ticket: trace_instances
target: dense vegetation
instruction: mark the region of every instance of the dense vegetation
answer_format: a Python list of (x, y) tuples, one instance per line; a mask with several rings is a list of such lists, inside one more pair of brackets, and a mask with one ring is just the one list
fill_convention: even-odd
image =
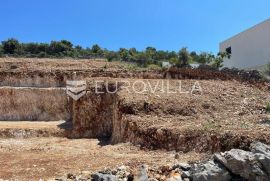
[(112, 51), (102, 48), (98, 45), (94, 45), (90, 48), (84, 48), (78, 45), (74, 46), (71, 42), (66, 40), (58, 41), (52, 41), (49, 43), (22, 43), (15, 39), (12, 38), (2, 42), (0, 46), (0, 56), (27, 57), (52, 58), (61, 58), (65, 57), (78, 58), (105, 58), (109, 61), (123, 61), (128, 62), (135, 63), (140, 66), (146, 67), (151, 66), (161, 66), (162, 62), (165, 61), (172, 63), (175, 65), (180, 67), (187, 66), (191, 63), (195, 63), (206, 64), (210, 65), (215, 68), (219, 68), (222, 67), (223, 59), (228, 54), (224, 53), (220, 53), (216, 55), (209, 53), (203, 52), (198, 54), (195, 51), (189, 52), (187, 48), (183, 48), (178, 51), (180, 52), (158, 50), (153, 47), (147, 47), (144, 51), (139, 51), (135, 48), (125, 49), (127, 48), (121, 48), (117, 51)]

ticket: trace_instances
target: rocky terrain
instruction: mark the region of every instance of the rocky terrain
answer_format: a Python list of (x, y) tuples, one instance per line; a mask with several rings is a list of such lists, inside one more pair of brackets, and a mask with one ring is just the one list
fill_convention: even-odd
[[(182, 180), (187, 181), (191, 180), (196, 181), (219, 181), (242, 180), (257, 180), (266, 181), (270, 180), (270, 146), (268, 146), (259, 142), (251, 143), (250, 151), (246, 151), (238, 149), (234, 149), (221, 153), (215, 153), (210, 160), (193, 163), (178, 163), (171, 165), (170, 164), (159, 167), (149, 167), (146, 165), (142, 165), (135, 170), (130, 169), (129, 167), (123, 165), (115, 169), (108, 169), (93, 173), (85, 171), (78, 175), (70, 173), (63, 177), (54, 179), (57, 180), (87, 180), (100, 181), (104, 180), (111, 181), (125, 181), (129, 180), (142, 181), (156, 181), (160, 180), (165, 181), (180, 181)], [(176, 154), (175, 157), (180, 156)]]
[[(254, 72), (245, 72), (237, 70), (229, 70), (217, 71), (205, 69), (185, 69), (155, 70), (135, 69), (129, 65), (116, 62), (111, 63), (103, 60), (80, 60), (62, 59), (56, 60), (44, 59), (0, 58), (0, 179), (13, 180), (48, 180), (58, 178), (64, 180), (101, 180), (108, 177), (112, 180), (143, 180), (147, 178), (153, 180), (269, 180), (269, 164), (270, 116), (267, 105), (270, 100), (270, 84)], [(85, 94), (77, 102), (66, 94), (66, 80), (86, 80)]]

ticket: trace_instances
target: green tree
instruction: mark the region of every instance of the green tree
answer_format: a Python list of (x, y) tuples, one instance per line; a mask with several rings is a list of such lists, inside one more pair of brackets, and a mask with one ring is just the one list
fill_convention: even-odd
[(131, 48), (127, 51), (129, 51), (130, 56), (136, 56), (136, 55), (138, 52), (136, 48)]
[(78, 45), (74, 47), (76, 48), (75, 49), (79, 51), (83, 49), (82, 46)]
[(91, 51), (93, 55), (93, 56), (98, 57), (103, 57), (104, 55), (104, 53), (103, 49), (98, 45), (96, 44), (92, 46)]
[(215, 55), (214, 55), (210, 53), (209, 53), (204, 52), (200, 54), (197, 59), (197, 62), (201, 64), (208, 64), (214, 61), (215, 59)]
[(135, 60), (136, 58), (136, 63), (141, 66), (146, 67), (148, 62), (147, 63), (148, 58), (146, 54), (147, 53), (142, 52), (138, 52), (136, 55)]
[(120, 48), (118, 52), (119, 56), (122, 62), (123, 61), (129, 61), (130, 59), (130, 55), (128, 50), (124, 48)]
[(69, 42), (65, 40), (61, 40), (63, 41), (58, 42), (60, 41), (52, 41), (50, 44), (48, 50), (49, 48), (49, 54), (52, 55), (62, 57), (68, 54), (66, 53), (72, 50), (72, 44)]
[(147, 56), (149, 61), (151, 61), (155, 60), (155, 59), (157, 52), (156, 48), (152, 47), (147, 47), (145, 51), (146, 55)]
[(136, 57), (138, 53), (137, 49), (135, 48), (131, 48), (127, 51), (129, 51), (129, 61), (132, 62), (136, 62)]
[(14, 54), (18, 52), (19, 52), (20, 46), (20, 45), (19, 41), (13, 38), (10, 39), (6, 40), (8, 41), (2, 41), (3, 51), (4, 49), (4, 54)]
[(176, 52), (174, 51), (170, 52), (167, 53), (168, 59), (174, 58), (178, 58), (178, 56)]
[(61, 43), (67, 48), (65, 49), (71, 50), (73, 48), (73, 44), (69, 41), (65, 40), (61, 40)]
[(26, 54), (30, 53), (28, 54), (38, 54), (39, 53), (38, 46), (40, 46), (36, 43), (28, 43), (26, 44), (22, 44), (24, 53)]
[(40, 43), (38, 46), (38, 52), (41, 53), (46, 53), (47, 54), (49, 50), (50, 45), (46, 43)]
[(0, 45), (0, 57), (2, 57), (4, 53), (3, 47), (4, 46)]
[(182, 67), (184, 67), (188, 65), (189, 59), (189, 53), (187, 49), (188, 48), (183, 48), (179, 51), (178, 56), (178, 61), (177, 66)]
[(110, 62), (118, 59), (118, 56), (117, 52), (111, 51), (106, 51), (105, 55), (106, 59)]
[(164, 61), (169, 60), (168, 56), (168, 52), (166, 51), (160, 50), (156, 52), (155, 59), (159, 61)]
[(190, 52), (190, 57), (193, 63), (194, 62), (198, 62), (198, 58), (199, 56), (195, 51), (191, 51), (193, 52)]
[(94, 44), (96, 45), (93, 45), (91, 49), (93, 53), (98, 54), (96, 53), (100, 53), (101, 49), (102, 50), (100, 46), (98, 44)]
[(230, 58), (230, 55), (228, 53), (224, 52), (220, 52), (214, 57), (213, 62), (211, 66), (216, 69), (222, 68), (223, 67), (223, 63), (225, 58)]

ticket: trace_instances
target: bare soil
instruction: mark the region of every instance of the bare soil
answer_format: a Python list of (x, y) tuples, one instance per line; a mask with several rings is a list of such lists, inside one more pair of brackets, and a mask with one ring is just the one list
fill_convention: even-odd
[(135, 168), (141, 164), (145, 163), (153, 167), (160, 166), (179, 161), (184, 162), (200, 160), (208, 156), (205, 154), (200, 154), (193, 152), (185, 154), (180, 154), (179, 160), (174, 158), (176, 152), (141, 150), (140, 148), (128, 143), (124, 143), (115, 145), (107, 145), (106, 142), (100, 141), (96, 139), (78, 139), (56, 138), (32, 138), (30, 139), (0, 139), (0, 178), (3, 179), (15, 180), (15, 179), (28, 181), (33, 180), (56, 178), (70, 173), (78, 174), (83, 171), (94, 171), (117, 167), (123, 164)]
[(70, 134), (70, 127), (71, 127), (69, 123), (65, 121), (52, 121), (48, 122), (32, 121), (0, 121), (0, 138), (24, 138), (45, 137), (68, 137)]
[(92, 60), (86, 59), (50, 59), (46, 58), (42, 59), (38, 58), (0, 58), (0, 70), (3, 71), (29, 72), (34, 71), (57, 71), (55, 70), (62, 71), (67, 71), (71, 70), (74, 71), (78, 70), (80, 71), (98, 69), (106, 69), (113, 70), (117, 69), (122, 70), (128, 65), (122, 63), (116, 62), (107, 62), (106, 60), (100, 59), (90, 59)]
[[(132, 86), (129, 91), (122, 87), (113, 99), (106, 102), (94, 95), (90, 95), (76, 107), (81, 112), (77, 116), (81, 123), (88, 123), (92, 119), (96, 121), (93, 127), (98, 132), (105, 130), (111, 133), (111, 141), (92, 139), (72, 139), (64, 138), (63, 129), (59, 126), (60, 122), (4, 122), (0, 122), (0, 179), (36, 180), (41, 178), (46, 179), (64, 175), (68, 173), (78, 173), (85, 170), (93, 171), (116, 167), (123, 164), (134, 168), (145, 162), (152, 167), (166, 165), (167, 163), (195, 161), (203, 159), (216, 151), (223, 151), (233, 148), (240, 148), (247, 149), (252, 141), (256, 140), (270, 144), (270, 116), (265, 107), (270, 100), (269, 86), (258, 87), (254, 84), (233, 80), (211, 80), (210, 73), (206, 80), (177, 78), (179, 80), (163, 79), (163, 74), (155, 72), (148, 72), (147, 76), (140, 73), (130, 72), (128, 67), (119, 63), (110, 63), (105, 61), (77, 60), (62, 59), (58, 60), (44, 59), (19, 59), (0, 58), (0, 85), (9, 87), (18, 93), (15, 86), (52, 87), (65, 87), (65, 79), (70, 79), (76, 71), (88, 72), (80, 77), (86, 79), (89, 85), (95, 80), (128, 81)], [(119, 101), (115, 104), (111, 104), (112, 108), (118, 110), (117, 114), (108, 113), (108, 118), (115, 116), (112, 124), (103, 126), (99, 121), (108, 121), (98, 113), (104, 111), (110, 101)], [(17, 98), (13, 100), (6, 96), (10, 102), (8, 110), (4, 107), (7, 101), (2, 99), (1, 110), (5, 113), (9, 113), (16, 103)], [(21, 105), (19, 114), (26, 112), (42, 101), (36, 101), (31, 105)], [(170, 92), (179, 91), (179, 84), (180, 79), (182, 93), (172, 93), (164, 92), (160, 84), (163, 80)], [(194, 82), (198, 82), (203, 91), (191, 93)], [(55, 108), (51, 109), (52, 103), (59, 98), (46, 103), (49, 111), (55, 113)], [(31, 98), (32, 93), (28, 96), (18, 96), (25, 102)], [(142, 91), (144, 84), (148, 85), (146, 92), (136, 93), (133, 88), (138, 91)], [(175, 156), (176, 151), (180, 153), (180, 158), (176, 161)], [(144, 81), (145, 84), (135, 83), (137, 81)], [(67, 77), (63, 72), (69, 72)], [(27, 74), (34, 71), (34, 74)], [(42, 109), (45, 113), (47, 109)], [(150, 92), (155, 89), (154, 93)]]
[[(123, 137), (127, 140), (134, 140), (135, 143), (140, 143), (151, 148), (165, 148), (171, 150), (179, 149), (182, 151), (189, 151), (193, 150), (202, 151), (223, 151), (234, 148), (240, 148), (247, 149), (250, 143), (255, 140), (270, 144), (270, 126), (269, 124), (270, 114), (266, 112), (266, 106), (270, 99), (270, 92), (262, 90), (252, 85), (241, 83), (237, 81), (205, 80), (179, 80), (165, 80), (165, 84), (168, 81), (170, 91), (179, 90), (179, 84), (181, 84), (182, 91), (187, 93), (167, 93), (162, 91), (160, 84), (154, 94), (149, 90), (142, 94), (138, 94), (124, 90), (119, 91), (119, 95), (122, 100), (122, 105), (121, 109), (124, 113), (123, 117), (127, 124), (127, 132), (123, 131)], [(200, 86), (203, 92), (191, 93), (191, 90), (196, 81)], [(154, 88), (160, 80), (144, 80)], [(143, 84), (137, 84), (136, 90), (142, 90)], [(132, 82), (137, 80), (129, 80)]]
[(59, 127), (60, 125), (65, 123), (65, 121), (42, 122), (26, 121), (19, 121), (21, 122), (15, 121), (1, 121), (0, 124), (0, 129), (19, 129), (35, 129), (50, 128), (59, 129)]

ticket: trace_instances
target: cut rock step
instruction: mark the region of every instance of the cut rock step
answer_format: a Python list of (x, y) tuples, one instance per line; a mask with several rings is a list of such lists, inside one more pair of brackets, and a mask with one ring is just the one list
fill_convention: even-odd
[(72, 125), (64, 121), (37, 122), (35, 121), (1, 121), (0, 124), (0, 138), (22, 138), (43, 137), (65, 137), (69, 136), (69, 131)]

